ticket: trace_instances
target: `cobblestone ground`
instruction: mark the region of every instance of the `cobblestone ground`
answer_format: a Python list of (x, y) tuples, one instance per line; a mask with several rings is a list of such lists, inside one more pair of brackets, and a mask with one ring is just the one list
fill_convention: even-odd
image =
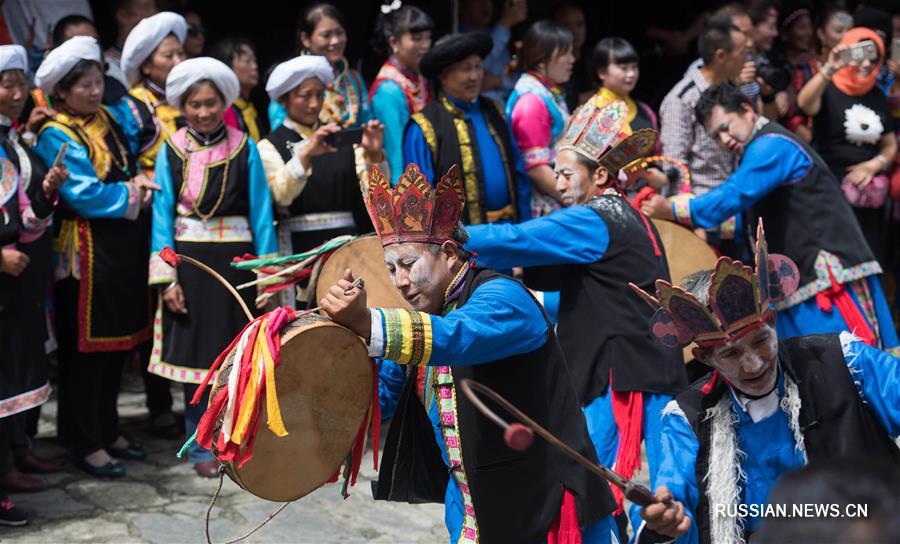
[[(126, 434), (143, 443), (150, 454), (145, 462), (126, 461), (127, 477), (116, 480), (102, 480), (91, 477), (71, 466), (65, 472), (43, 476), (49, 485), (48, 489), (35, 493), (11, 495), (12, 501), (32, 514), (31, 524), (22, 528), (0, 528), (0, 540), (19, 543), (107, 542), (122, 543), (205, 543), (204, 516), (218, 481), (197, 477), (188, 462), (174, 457), (182, 442), (157, 439), (145, 432), (146, 411), (143, 394), (131, 379), (119, 401), (122, 427)], [(370, 452), (363, 464), (362, 474), (349, 499), (342, 500), (338, 485), (329, 485), (292, 504), (268, 524), (243, 542), (270, 543), (381, 542), (446, 542), (446, 530), (443, 525), (442, 505), (407, 505), (372, 501), (369, 482), (375, 477)], [(262, 500), (244, 491), (227, 478), (211, 517), (212, 542), (222, 542), (243, 535), (264, 519), (279, 504)], [(52, 439), (56, 434), (56, 402), (52, 401), (43, 407), (36, 449), (42, 455), (51, 457), (65, 453)], [(175, 406), (181, 406), (181, 396), (176, 396)]]

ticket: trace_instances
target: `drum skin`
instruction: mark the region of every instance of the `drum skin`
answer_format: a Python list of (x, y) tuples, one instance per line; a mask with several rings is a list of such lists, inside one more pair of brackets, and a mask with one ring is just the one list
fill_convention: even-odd
[[(304, 315), (282, 329), (281, 348), (281, 363), (275, 371), (277, 397), (288, 436), (278, 437), (266, 427), (265, 396), (260, 399), (262, 414), (251, 459), (241, 469), (228, 462), (224, 463), (227, 474), (244, 489), (263, 499), (282, 502), (296, 500), (319, 488), (334, 476), (350, 451), (370, 404), (374, 377), (365, 345), (353, 332), (318, 315)], [(210, 396), (211, 400), (227, 380), (234, 358), (233, 353), (228, 355), (218, 375)], [(221, 414), (215, 432), (216, 437), (221, 426)]]
[(709, 245), (690, 230), (676, 223), (658, 219), (652, 219), (665, 249), (672, 285), (679, 285), (685, 277), (695, 272), (714, 268), (718, 259), (717, 255)]
[(350, 268), (355, 278), (364, 277), (368, 308), (395, 308), (410, 309), (409, 305), (393, 285), (388, 271), (384, 264), (384, 253), (382, 244), (377, 236), (370, 235), (358, 238), (344, 245), (334, 252), (322, 266), (316, 285), (316, 300), (321, 300), (328, 294), (330, 287), (342, 278), (345, 270)]
[[(709, 245), (690, 230), (676, 223), (659, 219), (652, 219), (665, 249), (670, 274), (673, 285), (679, 285), (686, 276), (699, 271), (713, 269), (718, 259), (717, 255)], [(696, 344), (692, 343), (683, 349), (685, 365), (694, 359), (692, 351)]]

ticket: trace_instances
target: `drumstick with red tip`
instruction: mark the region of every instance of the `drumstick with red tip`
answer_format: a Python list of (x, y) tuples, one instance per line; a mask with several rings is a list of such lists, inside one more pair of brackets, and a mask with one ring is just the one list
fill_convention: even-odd
[[(592, 462), (553, 435), (493, 390), (471, 379), (461, 379), (460, 388), (465, 395), (481, 413), (504, 430), (504, 440), (508, 447), (517, 451), (524, 451), (532, 445), (535, 432), (552, 445), (598, 476), (621, 489), (625, 497), (640, 507), (661, 502), (645, 487), (621, 476), (603, 465)], [(494, 412), (476, 395), (475, 391), (487, 397), (522, 422), (509, 423)], [(670, 505), (672, 501), (666, 499), (665, 504)]]

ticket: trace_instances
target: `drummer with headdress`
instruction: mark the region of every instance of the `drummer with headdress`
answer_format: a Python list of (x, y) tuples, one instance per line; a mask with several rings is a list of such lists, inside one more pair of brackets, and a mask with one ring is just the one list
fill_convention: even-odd
[(133, 85), (127, 93), (146, 107), (141, 109), (145, 116), (144, 123), (149, 129), (141, 144), (139, 160), (142, 169), (152, 178), (156, 156), (163, 142), (172, 136), (185, 123), (177, 106), (167, 103), (165, 90), (166, 78), (174, 66), (186, 59), (182, 46), (186, 37), (188, 25), (184, 17), (172, 12), (162, 12), (140, 21), (129, 33), (123, 46), (120, 64), (129, 83)]
[(808, 463), (854, 459), (896, 468), (900, 462), (900, 452), (894, 442), (900, 432), (900, 360), (865, 343), (850, 332), (781, 338), (775, 327), (775, 303), (793, 296), (802, 280), (796, 264), (786, 256), (768, 253), (762, 220), (756, 232), (756, 269), (722, 256), (714, 268), (686, 276), (679, 287), (659, 280), (653, 291), (635, 289), (655, 310), (648, 329), (661, 344), (676, 349), (695, 341), (694, 355), (712, 371), (677, 396), (663, 411), (661, 464), (657, 476), (656, 497), (673, 499), (671, 505), (656, 504), (640, 510), (647, 523), (636, 531), (637, 543), (744, 543), (759, 528), (763, 509), (773, 508), (766, 499), (779, 476)]
[(523, 452), (512, 451), (504, 444), (503, 431), (481, 417), (474, 406), (456, 387), (466, 377), (493, 388), (591, 461), (597, 459), (551, 323), (529, 291), (515, 279), (476, 266), (465, 246), (468, 235), (459, 220), (466, 201), (462, 180), (455, 166), (433, 187), (414, 164), (410, 164), (393, 190), (385, 176), (373, 168), (366, 204), (385, 251), (385, 262), (394, 284), (413, 309), (367, 308), (365, 290), (351, 288), (352, 274), (349, 269), (320, 303), (329, 316), (367, 340), (370, 356), (384, 359), (383, 365), (405, 365), (409, 370), (387, 439), (381, 471), (374, 489), (375, 498), (405, 502), (443, 502), (451, 542), (522, 542), (557, 541), (562, 533), (581, 536), (583, 542), (609, 542), (614, 526), (609, 516), (616, 506), (607, 484), (542, 440)]
[(500, 108), (493, 100), (479, 95), (484, 74), (482, 61), (492, 48), (491, 36), (474, 32), (443, 36), (423, 57), (420, 67), (422, 74), (437, 87), (436, 99), (412, 116), (406, 128), (403, 140), (403, 161), (417, 163), (427, 179), (435, 180), (437, 172), (445, 172), (453, 165), (460, 165), (468, 204), (461, 218), (464, 223), (472, 225), (499, 221), (516, 222), (530, 219), (531, 182), (525, 172), (522, 160)]
[[(322, 124), (319, 119), (327, 87), (335, 77), (332, 65), (322, 56), (302, 55), (280, 64), (273, 70), (265, 86), (270, 99), (286, 107), (287, 115), (282, 125), (259, 142), (259, 151), (277, 212), (279, 245), (282, 254), (289, 255), (305, 251), (339, 235), (371, 232), (371, 225), (359, 190), (361, 182), (365, 183), (372, 164), (377, 164), (386, 169), (383, 141), (384, 130), (380, 122), (371, 119), (365, 124), (360, 144), (335, 147), (326, 142), (328, 137), (342, 131), (337, 123)], [(281, 304), (292, 306), (296, 298), (294, 288), (288, 288)]]
[(651, 483), (658, 464), (659, 413), (668, 401), (688, 383), (681, 356), (655, 345), (642, 324), (653, 312), (627, 288), (629, 281), (650, 288), (657, 279), (669, 279), (668, 265), (660, 238), (651, 222), (631, 206), (622, 192), (630, 179), (619, 171), (653, 150), (657, 134), (649, 128), (632, 133), (627, 124), (627, 108), (619, 101), (597, 108), (590, 104), (574, 114), (561, 140), (555, 166), (557, 185), (566, 208), (544, 217), (517, 224), (480, 225), (470, 228), (469, 248), (477, 253), (479, 262), (492, 267), (559, 265), (561, 282), (558, 333), (601, 463), (613, 466), (628, 479), (640, 466), (640, 442), (645, 441)]
[[(239, 82), (233, 71), (219, 61), (206, 56), (184, 61), (172, 69), (166, 81), (166, 102), (177, 106), (186, 118), (187, 126), (178, 130), (160, 147), (155, 166), (155, 180), (160, 187), (153, 204), (152, 252), (149, 265), (150, 284), (159, 288), (163, 304), (159, 305), (154, 323), (154, 342), (148, 372), (185, 384), (185, 423), (187, 437), (193, 434), (205, 406), (188, 404), (210, 365), (248, 321), (239, 304), (218, 284), (210, 281), (202, 270), (189, 268), (171, 269), (159, 255), (166, 246), (206, 263), (234, 285), (254, 280), (252, 273), (230, 267), (232, 259), (248, 253), (272, 257), (277, 251), (270, 194), (261, 161), (254, 142), (243, 132), (225, 125), (223, 119), (224, 111), (239, 94)], [(194, 443), (187, 451), (197, 473), (210, 478), (218, 474), (217, 465), (211, 453)], [(254, 293), (245, 291), (242, 295), (249, 308), (254, 306)]]

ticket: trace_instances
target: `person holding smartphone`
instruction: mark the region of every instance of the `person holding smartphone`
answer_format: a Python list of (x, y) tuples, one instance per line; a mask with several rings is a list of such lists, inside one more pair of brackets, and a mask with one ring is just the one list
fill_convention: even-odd
[(886, 265), (886, 249), (884, 206), (888, 191), (888, 181), (885, 175), (894, 159), (897, 147), (893, 121), (884, 92), (877, 84), (878, 74), (885, 56), (884, 43), (874, 30), (858, 27), (848, 31), (831, 53), (821, 70), (803, 87), (798, 96), (798, 105), (806, 114), (814, 117), (814, 139), (818, 151), (837, 179), (842, 181), (844, 192), (851, 204), (869, 245), (882, 267)]
[[(371, 119), (361, 128), (342, 130), (337, 123), (322, 124), (321, 115), (327, 86), (333, 82), (335, 76), (332, 64), (324, 56), (302, 55), (278, 65), (271, 74), (265, 86), (270, 99), (281, 104), (287, 113), (282, 125), (259, 142), (259, 150), (277, 213), (279, 248), (282, 254), (289, 255), (308, 250), (335, 236), (370, 232), (371, 226), (359, 189), (359, 181), (366, 180), (372, 164), (378, 164), (386, 173), (388, 169), (383, 149), (384, 129), (380, 122)], [(296, 293), (293, 287), (283, 291), (281, 305), (295, 305)]]

